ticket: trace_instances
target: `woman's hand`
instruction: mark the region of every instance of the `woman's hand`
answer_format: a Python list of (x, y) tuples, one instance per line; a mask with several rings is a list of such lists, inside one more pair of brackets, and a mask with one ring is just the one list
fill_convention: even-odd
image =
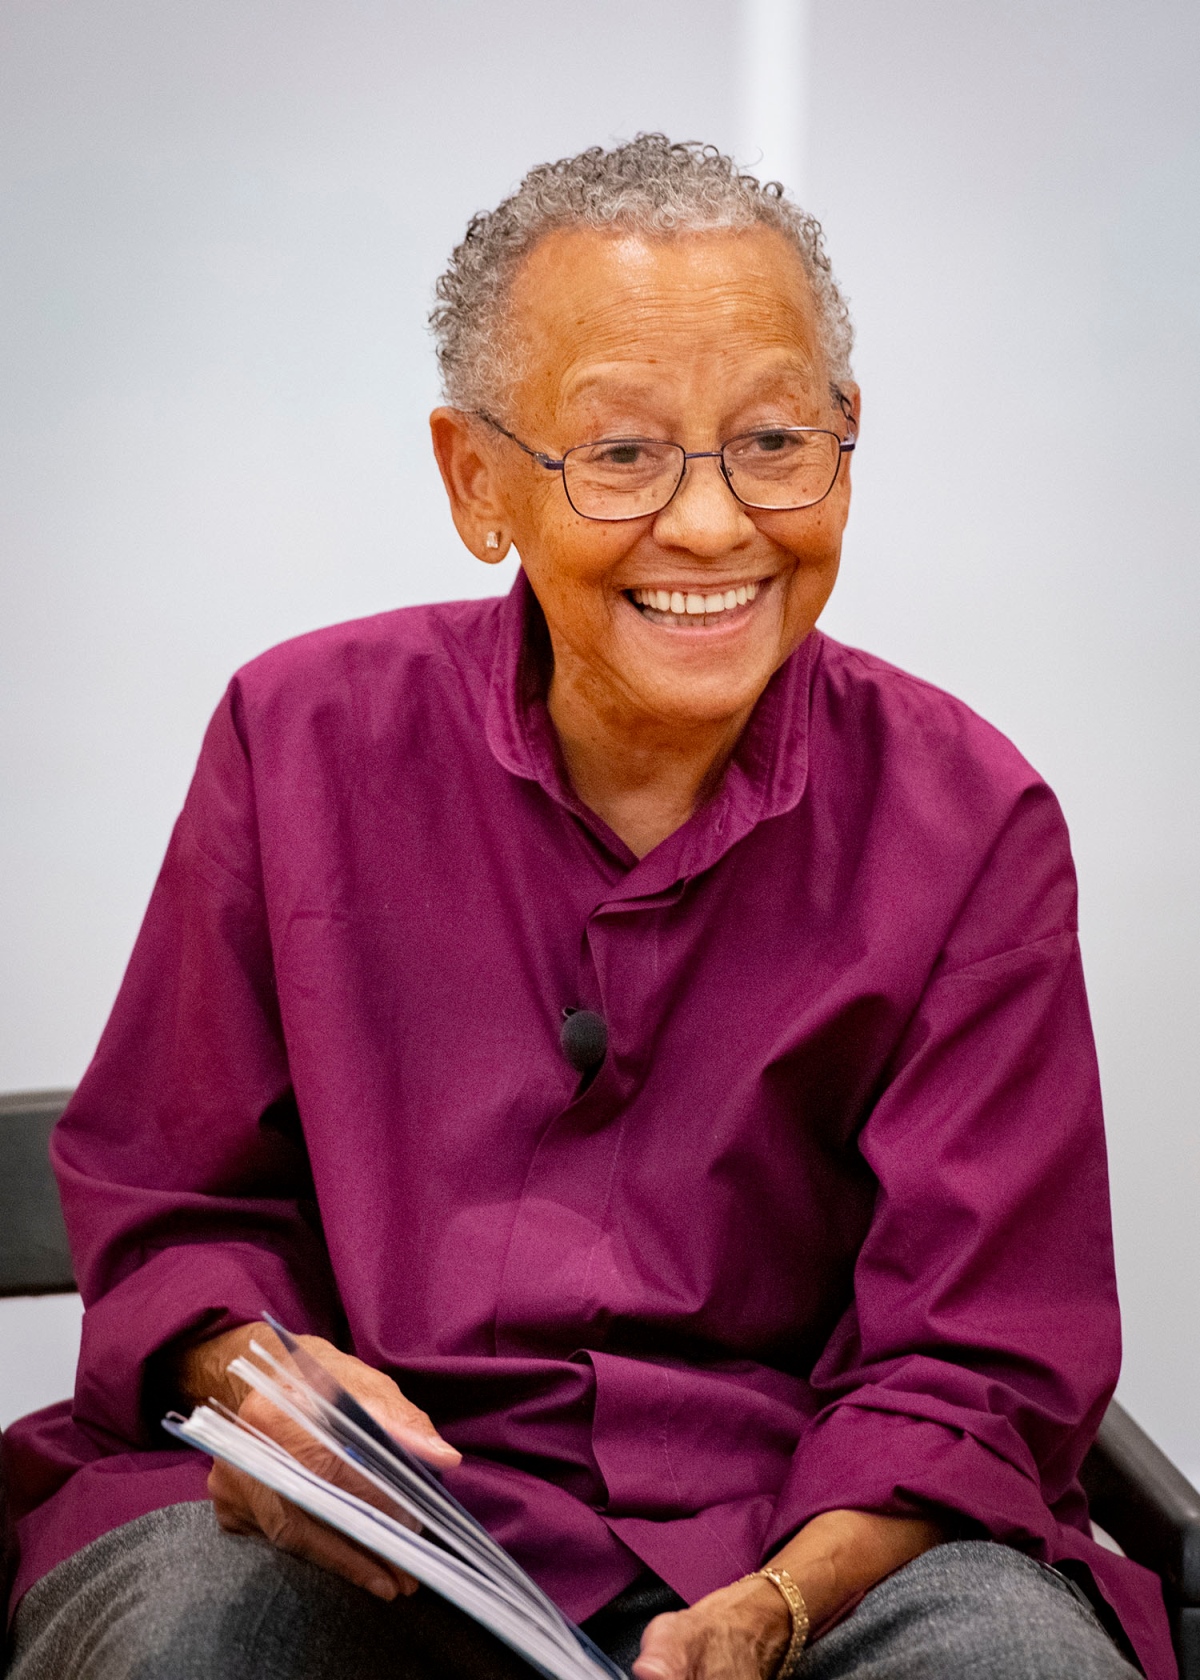
[(740, 1580), (711, 1594), (684, 1611), (663, 1614), (650, 1623), (643, 1636), (641, 1652), (632, 1669), (636, 1680), (761, 1680), (775, 1672), (790, 1642), (790, 1612), (779, 1590), (763, 1578)]
[[(791, 1619), (787, 1603), (777, 1587), (763, 1577), (748, 1577), (710, 1594), (686, 1610), (658, 1616), (645, 1630), (640, 1654), (633, 1667), (634, 1680), (766, 1680), (775, 1673), (791, 1642)], [(818, 1631), (848, 1611), (868, 1589), (945, 1538), (943, 1529), (933, 1520), (887, 1516), (863, 1511), (840, 1510), (823, 1513), (808, 1523), (770, 1562), (792, 1576), (804, 1599), (812, 1628)]]
[[(399, 1569), (326, 1526), (245, 1473), (216, 1460), (207, 1482), (217, 1521), (230, 1533), (262, 1535), (286, 1552), (303, 1557), (386, 1600), (415, 1591), (418, 1583)], [(283, 1351), (277, 1337), (266, 1325), (244, 1326), (182, 1351), (175, 1364), (177, 1388), (196, 1404), (215, 1397), (236, 1411), (241, 1419), (268, 1435), (320, 1476), (357, 1494), (404, 1523), (404, 1514), (266, 1399), (228, 1374), (229, 1363), (248, 1350), (252, 1338), (279, 1356)], [(406, 1399), (393, 1380), (320, 1338), (304, 1336), (298, 1339), (383, 1427), (438, 1470), (458, 1465), (462, 1455), (439, 1437), (427, 1415)]]

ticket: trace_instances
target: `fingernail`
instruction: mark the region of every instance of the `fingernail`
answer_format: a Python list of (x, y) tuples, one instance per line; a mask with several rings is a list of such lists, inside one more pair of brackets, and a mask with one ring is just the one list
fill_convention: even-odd
[(393, 1577), (383, 1574), (371, 1577), (367, 1582), (368, 1590), (374, 1595), (386, 1601), (392, 1601), (397, 1595), (399, 1591), (399, 1585)]

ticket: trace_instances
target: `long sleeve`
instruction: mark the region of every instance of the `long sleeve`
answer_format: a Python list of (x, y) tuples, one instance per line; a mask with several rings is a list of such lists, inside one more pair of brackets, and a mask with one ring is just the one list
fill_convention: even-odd
[(1119, 1328), (1099, 1087), (1076, 933), (1074, 883), (1065, 830), (1053, 799), (1041, 788), (1023, 798), (971, 891), (918, 1008), (909, 1022), (859, 1137), (859, 1149), (877, 1184), (873, 1217), (855, 1264), (852, 1299), (811, 1374), (819, 1410), (802, 1440), (776, 1508), (772, 1546), (821, 1510), (845, 1507), (900, 1513), (933, 1506), (964, 1518), (969, 1529), (1031, 1550), (1046, 1559), (1064, 1555), (1063, 1524), (1073, 1527), (1091, 1559), (1076, 1473), (1114, 1387), (1119, 1365)]
[(76, 1421), (128, 1442), (148, 1439), (142, 1391), (148, 1362), (171, 1340), (203, 1326), (217, 1329), (260, 1317), (264, 1306), (300, 1329), (330, 1333), (339, 1316), (293, 1096), (275, 992), (271, 946), (261, 884), (251, 771), (238, 730), (236, 685), (214, 718), (113, 1013), (91, 1066), (55, 1135), (54, 1154), (76, 1269), (86, 1308), (75, 1407)]

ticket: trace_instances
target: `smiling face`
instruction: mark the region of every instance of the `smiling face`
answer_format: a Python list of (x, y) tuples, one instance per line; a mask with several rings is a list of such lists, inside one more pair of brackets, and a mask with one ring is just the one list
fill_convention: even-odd
[[(835, 581), (850, 496), (847, 458), (824, 502), (795, 512), (745, 508), (733, 495), (715, 459), (689, 462), (680, 490), (661, 512), (615, 523), (585, 518), (572, 510), (559, 473), (548, 471), (477, 420), (479, 466), (475, 479), (516, 548), (548, 623), (555, 663), (550, 704), (591, 707), (620, 732), (702, 729), (746, 718), (772, 674), (812, 629)], [(572, 230), (550, 234), (529, 255), (514, 282), (509, 327), (521, 348), (522, 375), (500, 420), (522, 441), (558, 459), (570, 448), (605, 438), (649, 438), (680, 443), (689, 451), (713, 450), (740, 435), (783, 426), (822, 426), (846, 436), (847, 421), (831, 392), (810, 292), (799, 259), (781, 235), (765, 227), (652, 238), (629, 232)]]

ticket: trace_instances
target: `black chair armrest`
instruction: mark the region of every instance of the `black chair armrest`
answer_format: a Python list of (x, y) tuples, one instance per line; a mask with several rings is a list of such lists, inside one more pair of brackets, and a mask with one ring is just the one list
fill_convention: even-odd
[(1129, 1556), (1160, 1575), (1183, 1680), (1200, 1680), (1200, 1494), (1123, 1408), (1113, 1400), (1080, 1473), (1093, 1518)]

